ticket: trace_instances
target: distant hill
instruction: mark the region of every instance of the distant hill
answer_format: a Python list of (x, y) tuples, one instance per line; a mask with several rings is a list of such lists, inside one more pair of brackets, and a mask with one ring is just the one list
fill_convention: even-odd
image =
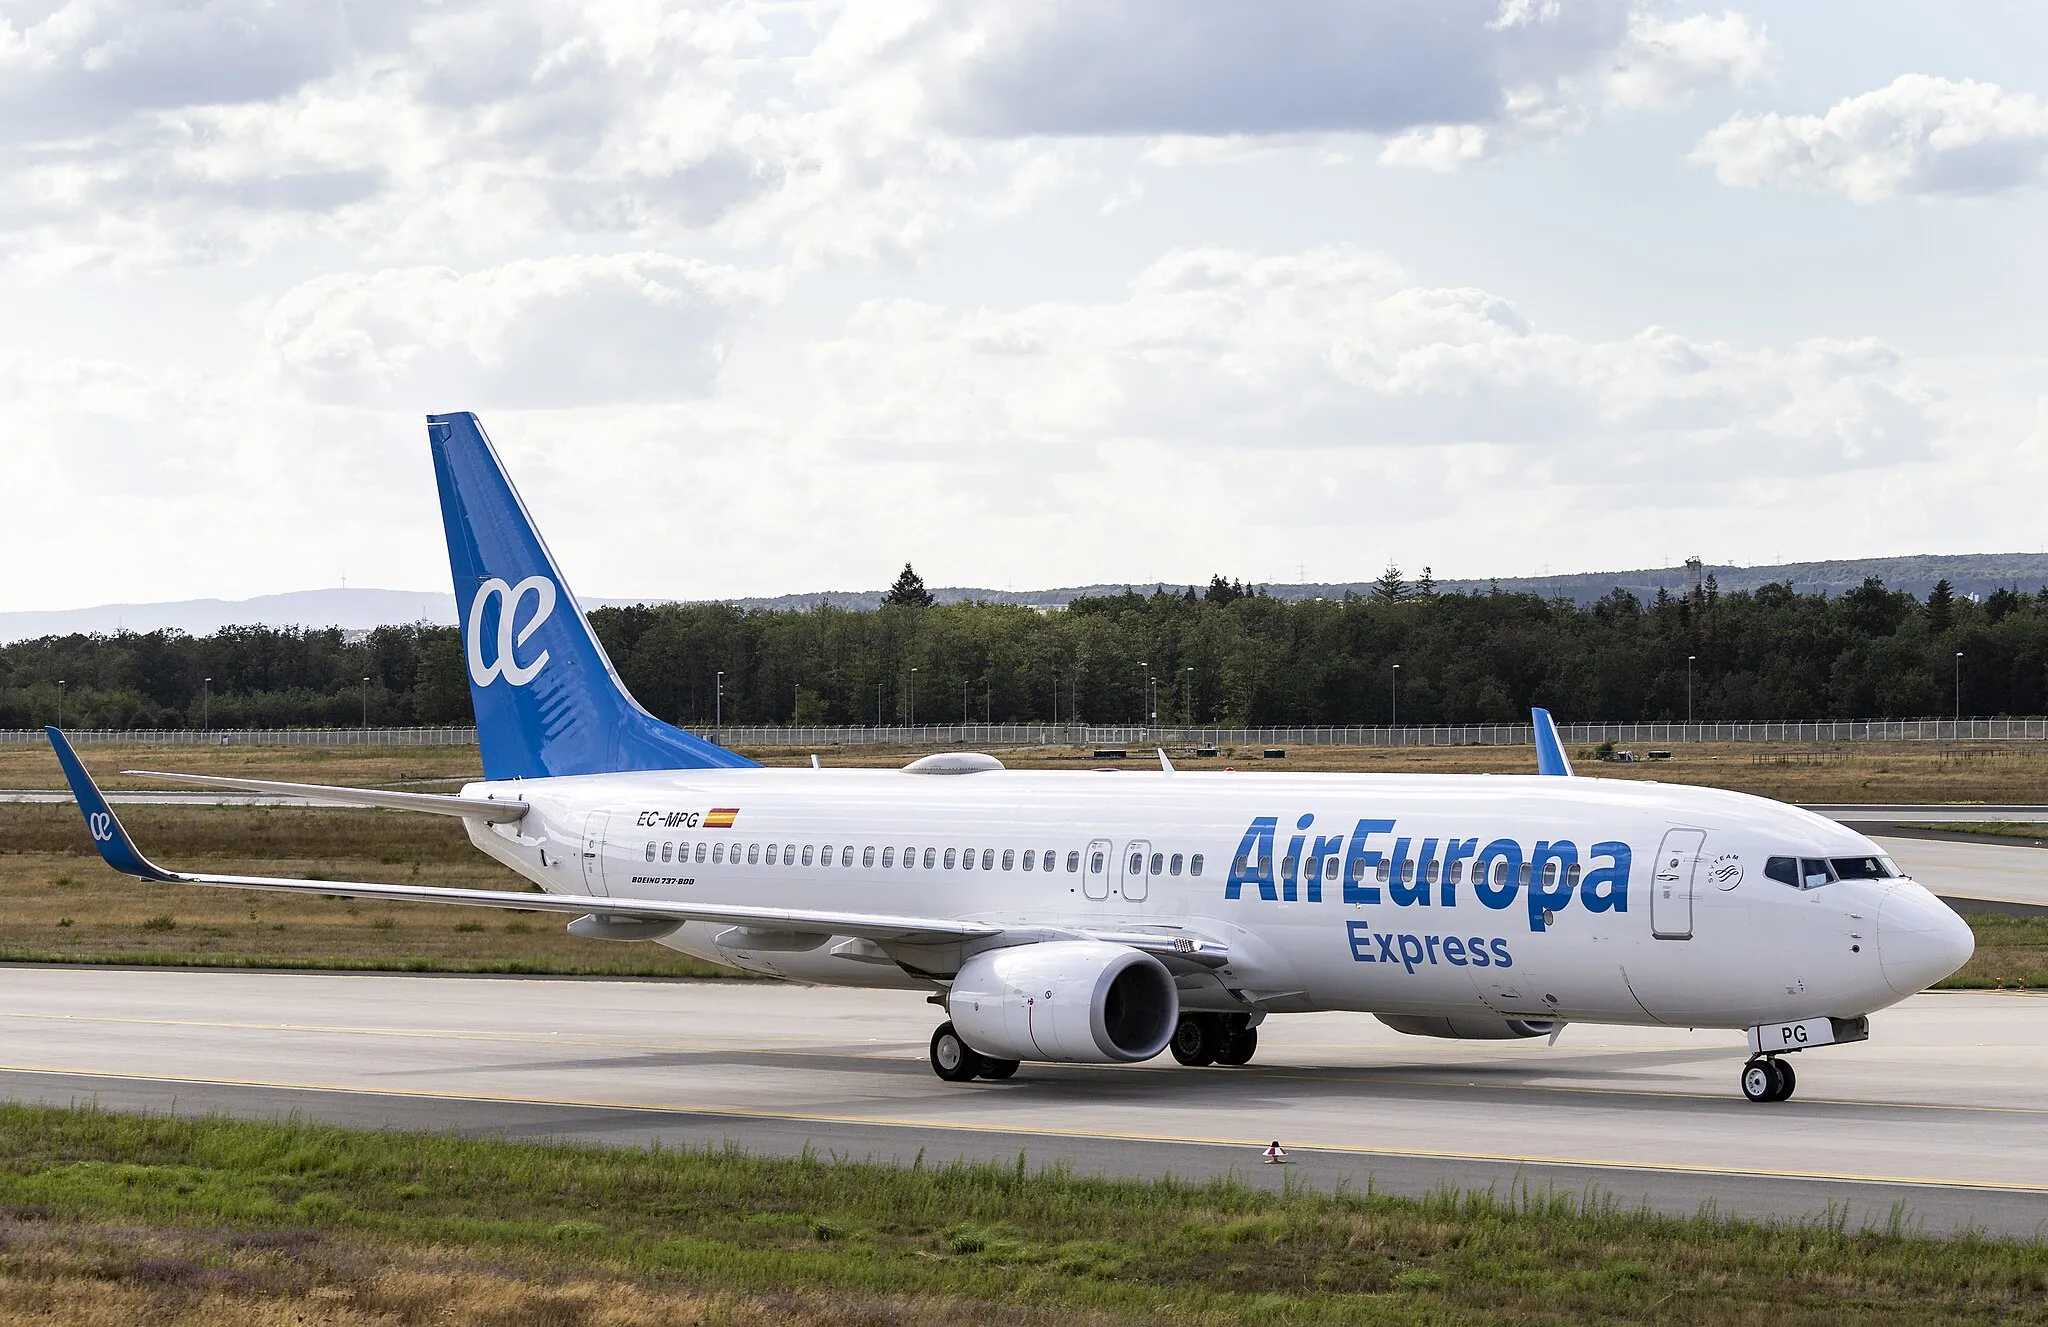
[[(446, 592), (351, 588), (299, 591), (239, 600), (203, 599), (150, 604), (112, 604), (69, 610), (0, 612), (0, 643), (51, 635), (173, 629), (200, 636), (230, 625), (337, 627), (352, 631), (422, 621), (451, 626), (455, 620), (454, 596)], [(1837, 595), (1876, 575), (1888, 586), (1924, 597), (1938, 579), (1947, 578), (1957, 593), (1980, 598), (2003, 586), (2035, 591), (2048, 586), (2048, 554), (2007, 553), (1911, 556), (1745, 567), (1705, 564), (1723, 593), (1788, 581), (1798, 592)], [(1566, 598), (1587, 605), (1619, 587), (1648, 600), (1661, 588), (1677, 594), (1685, 588), (1686, 568), (1676, 567), (1500, 579), (1500, 591)], [(1045, 608), (1062, 607), (1077, 597), (1185, 588), (1185, 584), (1148, 581), (1018, 591), (953, 586), (932, 590), (939, 602), (982, 601)], [(742, 608), (793, 609), (824, 603), (857, 610), (878, 607), (884, 591), (829, 591), (723, 600)], [(1264, 585), (1266, 593), (1288, 600), (1370, 593), (1372, 580), (1350, 582)], [(1496, 582), (1480, 580), (1439, 581), (1440, 591), (1486, 593)], [(584, 599), (586, 608), (662, 601), (635, 599)]]

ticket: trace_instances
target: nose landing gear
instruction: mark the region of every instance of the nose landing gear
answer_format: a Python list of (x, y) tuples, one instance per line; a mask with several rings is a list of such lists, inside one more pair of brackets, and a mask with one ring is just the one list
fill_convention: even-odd
[(1747, 1062), (1741, 1074), (1741, 1087), (1746, 1099), (1755, 1103), (1769, 1103), (1785, 1101), (1791, 1097), (1796, 1087), (1796, 1074), (1790, 1062), (1777, 1056), (1759, 1056)]

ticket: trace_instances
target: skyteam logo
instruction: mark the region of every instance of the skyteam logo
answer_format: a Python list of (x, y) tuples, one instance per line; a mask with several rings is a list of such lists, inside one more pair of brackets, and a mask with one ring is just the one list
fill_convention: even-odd
[[(499, 578), (485, 579), (472, 601), (465, 632), (469, 672), (476, 687), (487, 687), (500, 677), (514, 687), (530, 684), (550, 660), (545, 648), (525, 664), (519, 662), (518, 651), (553, 614), (559, 594), (553, 580), (537, 575), (525, 578), (515, 586)], [(487, 663), (484, 656), (486, 607), (497, 603), (495, 650)], [(530, 595), (534, 601), (534, 608), (523, 624), (519, 623), (520, 608)]]

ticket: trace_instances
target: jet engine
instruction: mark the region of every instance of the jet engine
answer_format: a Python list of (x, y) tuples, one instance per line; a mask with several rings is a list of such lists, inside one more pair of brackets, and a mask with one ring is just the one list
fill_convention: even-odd
[(1168, 1046), (1180, 1014), (1173, 975), (1155, 958), (1131, 947), (1098, 941), (1049, 941), (985, 951), (969, 959), (956, 974), (948, 1000), (949, 1013), (960, 1038), (981, 1055), (995, 1059), (1105, 1063), (1145, 1061)]
[(1437, 1038), (1491, 1040), (1530, 1038), (1550, 1035), (1557, 1025), (1555, 1020), (1508, 1018), (1477, 1016), (1431, 1016), (1375, 1014), (1376, 1018), (1385, 1025), (1404, 1034)]

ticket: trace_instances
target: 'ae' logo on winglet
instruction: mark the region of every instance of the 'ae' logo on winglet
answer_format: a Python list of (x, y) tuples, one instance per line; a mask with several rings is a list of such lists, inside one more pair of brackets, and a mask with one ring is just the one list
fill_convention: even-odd
[[(476, 686), (485, 688), (502, 676), (508, 684), (521, 687), (531, 682), (548, 662), (550, 653), (543, 649), (530, 663), (520, 664), (516, 651), (552, 616), (558, 596), (557, 586), (547, 577), (536, 575), (525, 578), (515, 586), (498, 577), (483, 581), (472, 602), (465, 631), (469, 672)], [(486, 606), (495, 600), (498, 605), (494, 655), (488, 663), (484, 659), (483, 623)], [(536, 602), (530, 617), (514, 631), (520, 607), (530, 594)]]
[(106, 812), (95, 812), (89, 816), (88, 820), (90, 836), (97, 842), (105, 843), (111, 841), (114, 837), (112, 815)]

